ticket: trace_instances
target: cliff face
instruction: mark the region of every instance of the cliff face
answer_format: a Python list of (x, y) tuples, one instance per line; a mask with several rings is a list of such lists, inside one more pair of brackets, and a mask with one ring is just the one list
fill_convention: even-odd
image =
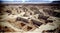
[[(22, 3), (21, 5), (4, 5), (4, 7), (2, 7), (2, 10), (0, 11), (0, 14), (1, 16), (0, 16), (0, 25), (1, 26), (0, 29), (1, 31), (0, 32), (2, 32), (2, 29), (4, 32), (23, 32), (23, 33), (29, 33), (29, 32), (34, 33), (35, 32), (36, 33), (36, 32), (39, 32), (39, 33), (49, 33), (49, 32), (52, 33), (53, 32), (53, 33), (58, 33), (58, 32), (60, 28), (59, 27), (60, 27), (60, 15), (59, 15), (60, 14), (60, 6), (55, 6), (55, 5), (36, 5), (37, 4), (33, 5), (31, 4), (31, 5), (23, 5)], [(7, 28), (4, 28), (6, 26)], [(8, 30), (8, 31), (7, 30)], [(10, 30), (10, 31), (9, 31)]]

